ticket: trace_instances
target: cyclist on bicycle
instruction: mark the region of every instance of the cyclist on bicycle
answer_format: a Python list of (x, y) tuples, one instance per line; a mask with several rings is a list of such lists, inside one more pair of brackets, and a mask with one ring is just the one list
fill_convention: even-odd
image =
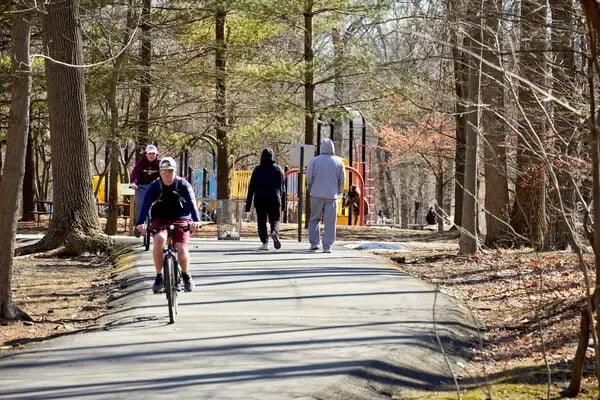
[[(192, 232), (200, 228), (199, 215), (192, 186), (184, 179), (176, 175), (176, 161), (170, 157), (165, 157), (160, 162), (160, 178), (151, 183), (146, 192), (141, 211), (136, 223), (136, 229), (144, 234), (146, 227), (144, 223), (149, 211), (151, 216), (150, 228), (162, 229), (167, 225), (184, 226), (189, 224)], [(190, 259), (188, 245), (191, 232), (180, 229), (175, 229), (173, 233), (173, 242), (177, 252), (178, 263), (181, 269), (185, 292), (192, 292), (195, 286), (188, 268)], [(153, 235), (153, 260), (156, 273), (156, 277), (152, 289), (154, 293), (162, 290), (164, 285), (162, 273), (162, 264), (163, 250), (167, 237), (167, 230), (162, 230)]]
[[(158, 156), (158, 151), (156, 145), (149, 144), (146, 147), (144, 156), (137, 161), (131, 174), (129, 187), (135, 190), (134, 204), (135, 206), (135, 220), (138, 221), (146, 191), (150, 183), (159, 177), (159, 165), (160, 159)], [(139, 237), (139, 230), (134, 230), (134, 236)]]

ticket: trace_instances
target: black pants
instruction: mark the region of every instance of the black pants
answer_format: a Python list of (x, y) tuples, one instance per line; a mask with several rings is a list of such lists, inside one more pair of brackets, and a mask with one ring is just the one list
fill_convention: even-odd
[[(259, 238), (263, 244), (268, 242), (269, 233), (271, 232), (279, 232), (280, 208), (279, 204), (269, 204), (271, 205), (259, 206), (255, 205), (257, 218), (257, 226)], [(270, 226), (270, 232), (268, 232), (267, 229), (267, 219), (268, 219)]]

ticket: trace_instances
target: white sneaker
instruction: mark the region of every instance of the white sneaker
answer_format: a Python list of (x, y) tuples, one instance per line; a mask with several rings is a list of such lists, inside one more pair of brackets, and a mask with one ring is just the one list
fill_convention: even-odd
[(256, 250), (263, 251), (269, 250), (269, 248), (268, 243), (264, 243)]

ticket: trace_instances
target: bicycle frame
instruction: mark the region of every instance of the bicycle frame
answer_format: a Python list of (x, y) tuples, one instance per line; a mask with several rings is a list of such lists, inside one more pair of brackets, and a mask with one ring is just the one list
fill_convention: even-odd
[(166, 244), (163, 249), (163, 278), (169, 313), (169, 320), (171, 324), (175, 322), (175, 316), (178, 311), (178, 305), (177, 300), (181, 275), (176, 255), (177, 251), (174, 245), (173, 234), (176, 229), (182, 229), (184, 232), (190, 229), (190, 225), (178, 226), (172, 224), (157, 228), (150, 228), (151, 233), (155, 234), (163, 230), (167, 230), (167, 237)]

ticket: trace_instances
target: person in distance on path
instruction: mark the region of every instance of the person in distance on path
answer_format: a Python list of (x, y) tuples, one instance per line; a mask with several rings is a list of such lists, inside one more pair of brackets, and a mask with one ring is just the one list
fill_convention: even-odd
[[(253, 202), (256, 211), (257, 219), (257, 229), (259, 238), (262, 243), (258, 250), (269, 250), (268, 240), (269, 236), (272, 238), (275, 249), (279, 249), (282, 246), (279, 238), (279, 231), (280, 211), (285, 203), (284, 198), (285, 194), (284, 175), (282, 168), (276, 163), (274, 151), (270, 148), (264, 148), (261, 154), (260, 164), (254, 168), (250, 179), (245, 206), (245, 211), (249, 213)], [(270, 235), (267, 230), (267, 219), (270, 226)]]
[(308, 233), (311, 251), (319, 250), (320, 236), (320, 223), (323, 218), (324, 228), (322, 240), (323, 252), (330, 253), (336, 238), (337, 204), (337, 199), (342, 197), (345, 181), (345, 168), (341, 158), (335, 155), (334, 143), (329, 139), (324, 139), (320, 145), (320, 155), (310, 160), (306, 172), (306, 180), (308, 192), (310, 196), (310, 214), (308, 228)]

